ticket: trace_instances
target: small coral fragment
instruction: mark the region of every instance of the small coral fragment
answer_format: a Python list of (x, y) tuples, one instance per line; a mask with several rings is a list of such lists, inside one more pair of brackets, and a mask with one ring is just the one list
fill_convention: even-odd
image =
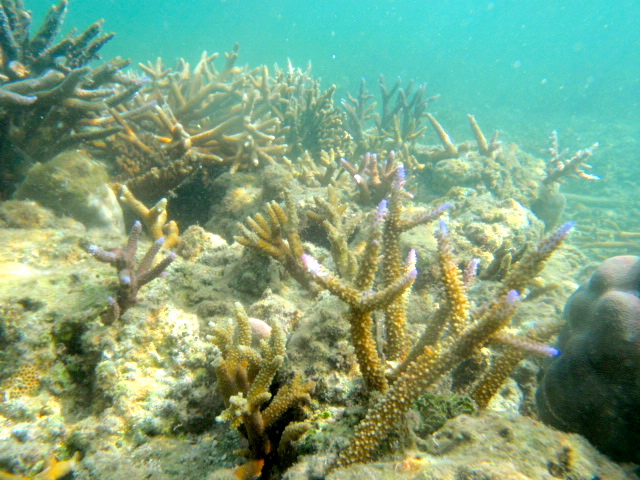
[(109, 310), (102, 318), (103, 322), (107, 324), (113, 323), (129, 308), (139, 301), (137, 295), (140, 288), (161, 275), (177, 256), (172, 252), (157, 264), (153, 265), (155, 257), (162, 247), (165, 238), (160, 238), (153, 243), (140, 262), (136, 266), (135, 261), (139, 238), (142, 230), (141, 222), (136, 221), (132, 229), (126, 246), (105, 250), (95, 244), (87, 247), (88, 252), (100, 261), (111, 264), (117, 269), (119, 281), (119, 287), (116, 298), (109, 298)]

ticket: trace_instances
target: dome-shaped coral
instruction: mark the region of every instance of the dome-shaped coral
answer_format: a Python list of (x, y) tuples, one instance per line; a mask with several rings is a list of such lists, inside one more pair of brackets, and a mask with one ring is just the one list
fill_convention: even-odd
[(595, 272), (587, 284), (580, 287), (568, 300), (564, 312), (567, 322), (560, 335), (558, 346), (563, 353), (547, 365), (536, 396), (539, 413), (543, 421), (562, 430), (580, 433), (615, 460), (640, 462), (640, 349), (640, 256), (618, 256), (606, 260)]

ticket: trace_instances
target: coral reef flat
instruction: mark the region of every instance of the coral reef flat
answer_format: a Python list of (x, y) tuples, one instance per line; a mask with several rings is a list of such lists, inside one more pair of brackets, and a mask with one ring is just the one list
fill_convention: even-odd
[(577, 117), (568, 120), (578, 131), (542, 122), (517, 136), (496, 120), (508, 116), (521, 125), (520, 112), (468, 115), (419, 81), (361, 80), (350, 93), (347, 85), (323, 84), (308, 66), (245, 64), (238, 43), (219, 53), (203, 52), (195, 62), (180, 57), (172, 66), (162, 59), (136, 64), (119, 56), (103, 63), (98, 53), (115, 36), (102, 30), (103, 20), (61, 36), (69, 1), (59, 0), (36, 29), (22, 0), (0, 0), (0, 479), (81, 480), (203, 479), (273, 480), (374, 478), (449, 480), (529, 479), (638, 480), (637, 460), (640, 352), (638, 227), (637, 172), (638, 128), (619, 119), (603, 126)]

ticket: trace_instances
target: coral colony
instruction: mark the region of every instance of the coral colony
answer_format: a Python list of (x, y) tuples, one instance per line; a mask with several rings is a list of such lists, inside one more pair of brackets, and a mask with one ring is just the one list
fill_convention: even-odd
[(160, 238), (154, 242), (136, 266), (135, 262), (138, 243), (142, 230), (141, 222), (136, 221), (131, 231), (129, 238), (125, 247), (105, 250), (96, 245), (87, 246), (87, 251), (101, 262), (109, 263), (116, 268), (118, 274), (119, 286), (116, 298), (109, 297), (109, 311), (102, 318), (106, 324), (112, 323), (116, 320), (128, 309), (138, 302), (138, 292), (141, 287), (163, 274), (168, 266), (175, 260), (176, 254), (172, 252), (154, 266), (154, 259), (165, 242), (164, 238)]
[[(48, 320), (59, 349), (47, 359), (67, 374), (55, 398), (70, 399), (80, 391), (93, 402), (85, 415), (118, 413), (121, 424), (108, 427), (120, 448), (136, 447), (156, 435), (197, 434), (214, 429), (246, 447), (236, 454), (245, 460), (234, 472), (237, 478), (278, 479), (304, 455), (319, 455), (318, 475), (401, 452), (402, 446), (391, 447), (394, 432), (407, 428), (406, 414), (427, 395), (444, 391), (464, 376), (460, 390), (473, 410), (485, 410), (520, 362), (531, 354), (552, 359), (538, 396), (544, 401), (544, 416), (576, 422), (573, 409), (555, 403), (553, 381), (565, 383), (560, 367), (578, 362), (588, 349), (577, 349), (564, 332), (560, 348), (549, 345), (559, 328), (536, 329), (515, 321), (522, 309), (555, 288), (539, 279), (544, 266), (566, 239), (574, 223), (561, 224), (566, 199), (559, 189), (565, 179), (596, 180), (586, 162), (598, 144), (569, 156), (552, 133), (548, 162), (523, 155), (493, 135), (488, 141), (473, 115), (467, 116), (473, 140), (456, 144), (428, 110), (438, 96), (427, 97), (425, 85), (395, 83), (390, 89), (381, 76), (378, 105), (362, 80), (358, 93), (335, 105), (336, 85), (323, 89), (308, 69), (238, 66), (239, 46), (222, 56), (205, 52), (194, 66), (181, 59), (173, 69), (159, 59), (125, 71), (130, 62), (119, 57), (98, 65), (99, 51), (114, 35), (102, 32), (102, 21), (58, 39), (69, 1), (54, 4), (35, 34), (22, 0), (0, 0), (0, 196), (9, 198), (35, 162), (45, 163), (60, 152), (79, 148), (108, 165), (112, 182), (108, 191), (136, 220), (123, 247), (108, 249), (92, 244), (85, 249), (92, 257), (115, 268), (119, 285), (100, 318)], [(85, 464), (77, 450), (95, 455), (81, 434), (66, 444), (66, 460), (58, 461), (50, 448), (46, 469), (31, 477), (0, 472), (1, 478), (61, 478)], [(4, 405), (39, 392), (38, 370), (25, 359), (0, 386)], [(168, 296), (164, 307), (153, 310), (140, 298), (140, 288), (168, 274), (172, 294), (196, 313), (180, 314)], [(628, 261), (605, 263), (593, 278), (604, 277), (609, 290), (624, 289), (620, 279), (635, 278)], [(605, 292), (594, 291), (593, 283), (572, 299), (566, 312), (572, 325), (582, 296), (593, 311)], [(314, 341), (330, 353), (314, 360), (334, 368), (330, 372), (304, 358)], [(0, 213), (0, 226), (9, 225), (11, 199)], [(138, 244), (146, 241), (143, 225), (152, 243), (137, 261)], [(424, 132), (429, 128), (441, 144), (425, 145)], [(574, 428), (597, 440), (598, 435), (578, 423)], [(291, 338), (297, 334), (306, 339), (302, 350)], [(17, 209), (25, 214), (35, 206), (25, 201)], [(623, 326), (634, 319), (618, 310)], [(27, 473), (27, 466), (11, 464), (8, 468)], [(163, 400), (143, 410), (138, 403)], [(338, 402), (331, 395), (340, 390), (346, 392)], [(209, 231), (234, 241), (232, 247)], [(402, 468), (413, 468), (417, 462), (402, 462)], [(626, 449), (609, 449), (624, 458)], [(172, 324), (161, 335), (162, 321)], [(317, 440), (327, 430), (330, 441)]]

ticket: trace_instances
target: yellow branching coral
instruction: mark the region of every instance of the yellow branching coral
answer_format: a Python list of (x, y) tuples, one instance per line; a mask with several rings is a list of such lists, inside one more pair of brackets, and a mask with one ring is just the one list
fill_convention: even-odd
[(476, 139), (476, 146), (474, 147), (467, 142), (457, 145), (454, 144), (450, 137), (440, 123), (431, 114), (427, 113), (426, 115), (441, 143), (443, 148), (421, 153), (420, 159), (429, 162), (436, 162), (440, 160), (452, 158), (457, 158), (467, 153), (473, 149), (477, 151), (483, 156), (493, 158), (500, 152), (501, 144), (498, 140), (498, 132), (496, 131), (488, 143), (486, 139), (473, 115), (468, 115), (470, 125)]
[(276, 451), (272, 444), (282, 432), (273, 432), (273, 428), (278, 420), (292, 407), (309, 401), (315, 384), (311, 382), (302, 383), (297, 375), (291, 384), (281, 387), (273, 398), (270, 389), (274, 377), (282, 365), (285, 353), (285, 335), (277, 325), (273, 325), (269, 337), (261, 341), (259, 348), (251, 347), (251, 327), (249, 319), (241, 304), (235, 303), (235, 322), (230, 322), (225, 326), (213, 325), (213, 341), (220, 350), (221, 354), (216, 364), (217, 390), (223, 398), (227, 408), (218, 417), (218, 421), (228, 421), (236, 430), (242, 426), (249, 443), (249, 458), (263, 460)]
[[(404, 338), (404, 331), (406, 324), (406, 305), (404, 295), (412, 285), (417, 272), (415, 268), (415, 252), (411, 251), (406, 262), (401, 261), (399, 240), (401, 233), (414, 226), (429, 222), (442, 214), (449, 205), (402, 220), (401, 198), (404, 184), (404, 172), (401, 167), (396, 170), (396, 178), (389, 201), (383, 200), (379, 206), (354, 278), (350, 283), (328, 271), (307, 254), (303, 258), (306, 267), (320, 285), (345, 302), (349, 307), (347, 316), (351, 329), (351, 337), (362, 375), (369, 389), (383, 392), (387, 390), (388, 384), (383, 363), (378, 352), (378, 347), (373, 335), (373, 322), (372, 313), (377, 309), (385, 312), (385, 326), (388, 340), (386, 352), (388, 360), (398, 360), (406, 355), (407, 346)], [(381, 251), (382, 259), (383, 283), (377, 291), (371, 291), (379, 267)]]
[(345, 214), (348, 208), (348, 204), (340, 202), (338, 194), (335, 188), (330, 185), (327, 189), (327, 200), (316, 195), (313, 200), (321, 213), (317, 213), (312, 211), (307, 211), (307, 217), (322, 224), (327, 234), (331, 247), (331, 252), (337, 272), (341, 277), (350, 280), (354, 277), (357, 269), (357, 263), (356, 258), (353, 252), (349, 247), (348, 240), (356, 226), (355, 222), (349, 222), (348, 218)]
[[(372, 459), (384, 439), (399, 422), (410, 407), (425, 391), (462, 361), (472, 356), (491, 341), (536, 353), (553, 354), (553, 349), (526, 339), (513, 339), (502, 331), (508, 324), (516, 311), (519, 295), (517, 289), (522, 289), (526, 281), (539, 272), (545, 262), (566, 236), (572, 225), (567, 224), (526, 254), (505, 279), (494, 300), (483, 305), (471, 313), (462, 274), (455, 265), (446, 225), (442, 221), (438, 234), (439, 259), (447, 301), (409, 353), (390, 375), (385, 376), (377, 356), (375, 345), (370, 334), (371, 320), (361, 313), (363, 305), (368, 305), (372, 297), (379, 299), (377, 307), (386, 307), (408, 288), (415, 277), (414, 259), (410, 259), (404, 267), (396, 270), (404, 274), (399, 281), (378, 292), (359, 292), (331, 274), (311, 258), (305, 255), (305, 264), (320, 284), (351, 306), (349, 313), (352, 324), (352, 341), (357, 352), (364, 350), (368, 357), (360, 353), (358, 359), (369, 388), (380, 390), (382, 394), (369, 409), (365, 417), (357, 426), (349, 446), (339, 454), (333, 467), (340, 467)], [(498, 356), (495, 368), (473, 392), (482, 405), (486, 405), (495, 391), (495, 385), (502, 381), (520, 354)], [(369, 253), (378, 255), (377, 242), (372, 241)], [(377, 217), (379, 222), (384, 213), (380, 206)], [(370, 273), (366, 281), (373, 281)], [(378, 261), (370, 261), (371, 266)]]
[(149, 209), (133, 195), (126, 185), (122, 185), (119, 189), (119, 199), (133, 210), (141, 219), (154, 241), (164, 237), (164, 242), (163, 247), (167, 249), (174, 248), (179, 242), (179, 229), (176, 221), (168, 221), (167, 202), (166, 198), (161, 199), (155, 206)]
[(284, 266), (287, 272), (297, 281), (306, 288), (313, 289), (310, 276), (302, 264), (301, 259), (304, 251), (299, 234), (299, 221), (297, 211), (290, 195), (285, 194), (286, 211), (275, 200), (266, 205), (268, 220), (261, 214), (257, 214), (253, 217), (246, 218), (247, 226), (239, 224), (241, 235), (234, 237), (237, 242), (246, 247), (275, 259)]

